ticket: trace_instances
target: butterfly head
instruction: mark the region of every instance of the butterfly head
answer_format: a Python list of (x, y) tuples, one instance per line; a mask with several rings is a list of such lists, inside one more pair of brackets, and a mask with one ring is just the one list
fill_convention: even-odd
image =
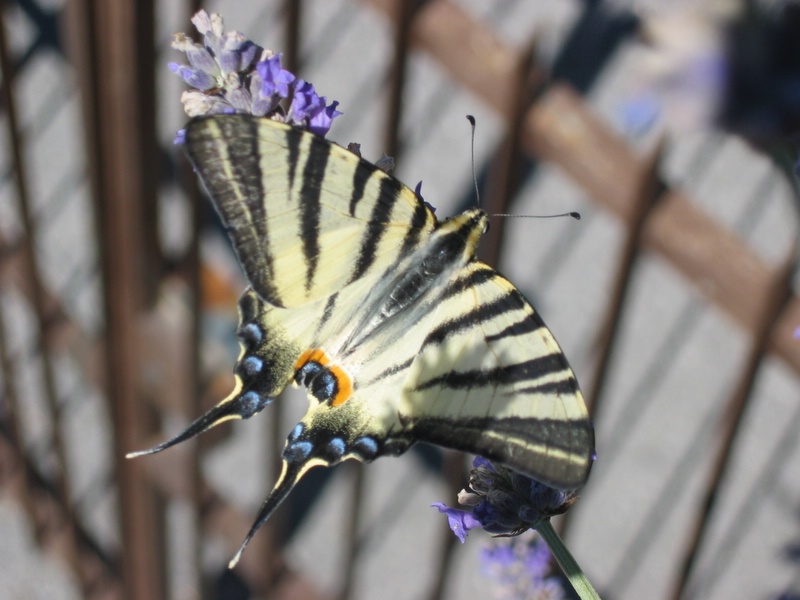
[(435, 233), (431, 246), (433, 256), (439, 253), (441, 262), (451, 267), (457, 267), (466, 263), (474, 258), (481, 237), (488, 228), (488, 215), (482, 210), (477, 208), (468, 210), (460, 214), (450, 218), (441, 223)]
[(467, 210), (459, 216), (470, 222), (470, 236), (475, 235), (479, 238), (480, 236), (488, 231), (489, 225), (489, 218), (487, 214), (483, 209), (477, 208)]

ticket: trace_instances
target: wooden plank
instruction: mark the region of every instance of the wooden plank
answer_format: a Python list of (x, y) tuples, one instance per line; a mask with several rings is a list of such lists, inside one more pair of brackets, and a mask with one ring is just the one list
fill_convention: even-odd
[(79, 0), (70, 4), (69, 18), (71, 48), (82, 94), (90, 186), (93, 196), (103, 280), (104, 301), (106, 392), (114, 428), (113, 449), (118, 496), (121, 539), (121, 571), (126, 597), (132, 600), (167, 598), (167, 574), (163, 538), (164, 504), (147, 477), (140, 461), (127, 461), (124, 454), (137, 447), (152, 429), (152, 415), (141, 389), (141, 357), (137, 343), (138, 327), (151, 290), (153, 270), (147, 259), (152, 248), (147, 231), (155, 226), (145, 218), (143, 206), (156, 195), (152, 106), (153, 2)]

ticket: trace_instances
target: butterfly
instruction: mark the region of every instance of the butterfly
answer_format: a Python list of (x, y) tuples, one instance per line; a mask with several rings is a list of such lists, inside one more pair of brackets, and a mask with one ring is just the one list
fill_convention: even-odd
[(288, 436), (282, 455), (282, 472), (230, 566), (234, 566), (248, 541), (309, 469), (355, 459), (367, 463), (381, 456), (401, 454), (420, 441), (482, 455), (556, 488), (581, 488), (588, 476), (594, 456), (594, 433), (575, 375), (548, 328), (518, 289), (496, 271), (475, 258), (478, 243), (488, 224), (488, 216), (477, 207), (441, 222), (414, 191), (355, 154), (312, 133), (273, 120), (245, 115), (221, 115), (191, 120), (186, 130), (186, 151), (226, 229), (250, 285), (239, 301), (240, 322), (237, 333), (242, 348), (235, 368), (235, 388), (229, 396), (172, 439), (132, 457), (161, 451), (229, 419), (249, 419), (273, 401), (289, 384), (303, 384), (308, 390), (309, 410)]

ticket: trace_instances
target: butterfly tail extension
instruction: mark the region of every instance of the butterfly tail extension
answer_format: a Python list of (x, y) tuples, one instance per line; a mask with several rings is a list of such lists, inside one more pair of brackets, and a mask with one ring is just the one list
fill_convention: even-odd
[(281, 473), (274, 487), (262, 505), (254, 522), (242, 543), (234, 556), (227, 565), (231, 569), (236, 567), (245, 549), (256, 533), (266, 522), (283, 501), (288, 496), (305, 473), (315, 466), (326, 465), (324, 461), (317, 459), (308, 459), (304, 457), (287, 455), (285, 450)]
[(283, 390), (291, 379), (293, 355), (297, 352), (290, 344), (284, 344), (282, 332), (267, 320), (272, 309), (262, 301), (253, 290), (249, 289), (241, 296), (239, 303), (240, 324), (237, 333), (241, 351), (234, 372), (236, 380), (235, 388), (229, 396), (194, 421), (182, 432), (170, 439), (147, 450), (129, 453), (127, 459), (157, 453), (206, 431), (213, 427), (229, 420), (248, 419), (258, 413), (271, 403)]
[(208, 430), (226, 421), (237, 419), (247, 419), (259, 412), (271, 402), (273, 398), (265, 397), (250, 393), (246, 393), (239, 395), (232, 396), (215, 406), (188, 426), (185, 430), (168, 440), (149, 449), (128, 453), (125, 458), (131, 458), (158, 453)]

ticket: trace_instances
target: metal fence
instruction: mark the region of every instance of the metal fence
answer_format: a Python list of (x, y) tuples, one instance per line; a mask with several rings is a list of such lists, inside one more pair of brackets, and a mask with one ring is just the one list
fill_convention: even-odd
[[(765, 596), (799, 592), (797, 449), (800, 302), (792, 288), (797, 230), (788, 183), (766, 158), (719, 133), (682, 140), (626, 137), (611, 121), (601, 99), (638, 24), (634, 14), (577, 1), (556, 19), (564, 26), (552, 58), (541, 56), (541, 36), (508, 33), (526, 2), (498, 2), (477, 8), (451, 2), (366, 1), (260, 3), (231, 16), (223, 2), (216, 6), (232, 27), (283, 53), (296, 73), (322, 73), (345, 44), (356, 46), (369, 70), (339, 64), (334, 74), (363, 92), (351, 105), (352, 127), (408, 168), (433, 159), (446, 163), (431, 138), (443, 113), (478, 104), (488, 116), (479, 121), (477, 172), (489, 213), (527, 212), (523, 197), (540, 198), (554, 188), (584, 212), (586, 225), (554, 225), (541, 263), (520, 249), (519, 224), (497, 219), (482, 247), (484, 260), (527, 274), (520, 286), (537, 301), (576, 368), (597, 426), (599, 462), (574, 514), (559, 524), (589, 576), (609, 598), (660, 597), (750, 597), (749, 581)], [(85, 598), (364, 597), (380, 583), (388, 559), (395, 587), (386, 598), (480, 596), (466, 572), (474, 569), (438, 518), (410, 522), (400, 515), (419, 485), (453, 496), (467, 482), (462, 457), (432, 449), (364, 468), (347, 465), (314, 477), (254, 541), (235, 573), (224, 566), (250, 525), (255, 498), (267, 490), (292, 415), (272, 405), (268, 424), (247, 437), (244, 463), (220, 455), (251, 423), (202, 438), (148, 460), (125, 461), (124, 454), (158, 442), (225, 396), (231, 383), (236, 300), (242, 281), (184, 159), (169, 146), (169, 129), (179, 127), (177, 84), (163, 84), (170, 29), (188, 31), (193, 7), (137, 0), (68, 0), (64, 3), (21, 0), (3, 5), (0, 51), (3, 81), (2, 128), (5, 136), (0, 217), (0, 484), (22, 509), (38, 545), (60, 557)], [(473, 202), (470, 180), (443, 176), (452, 207)], [(754, 560), (743, 548), (750, 537), (760, 539)], [(244, 491), (218, 475), (231, 467)], [(448, 148), (467, 148), (466, 125), (458, 137)], [(316, 542), (304, 527), (331, 530)], [(538, 6), (540, 20), (563, 3)], [(316, 546), (305, 560), (298, 539)], [(321, 579), (309, 566), (333, 565)], [(385, 537), (398, 547), (373, 552)], [(327, 512), (332, 496), (344, 503)]]

